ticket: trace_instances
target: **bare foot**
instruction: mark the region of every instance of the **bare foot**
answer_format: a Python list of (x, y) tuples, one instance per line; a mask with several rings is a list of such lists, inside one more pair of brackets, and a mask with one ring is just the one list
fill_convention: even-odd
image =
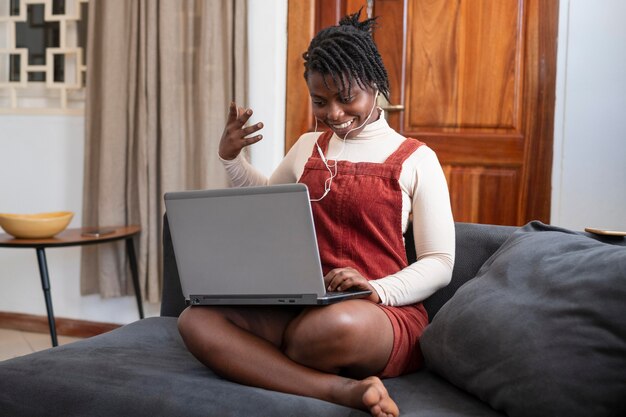
[(359, 385), (362, 391), (362, 403), (370, 412), (375, 417), (397, 417), (399, 414), (399, 410), (395, 402), (390, 397), (381, 380), (376, 377), (369, 377), (359, 382)]

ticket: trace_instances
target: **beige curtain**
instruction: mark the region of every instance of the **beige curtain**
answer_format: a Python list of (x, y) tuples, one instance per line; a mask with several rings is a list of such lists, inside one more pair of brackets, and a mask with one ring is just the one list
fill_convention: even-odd
[[(161, 223), (164, 212), (163, 195), (166, 191), (226, 186), (225, 174), (217, 158), (217, 147), (226, 118), (228, 103), (234, 99), (241, 103), (246, 103), (246, 29), (245, 0), (92, 0), (89, 4), (89, 27), (83, 215), (83, 226), (98, 226), (139, 224), (143, 230), (136, 243), (140, 280), (143, 297), (152, 302), (159, 301), (161, 286)], [(132, 294), (132, 283), (123, 244), (83, 247), (81, 267), (81, 290), (83, 294), (99, 293), (104, 297)]]

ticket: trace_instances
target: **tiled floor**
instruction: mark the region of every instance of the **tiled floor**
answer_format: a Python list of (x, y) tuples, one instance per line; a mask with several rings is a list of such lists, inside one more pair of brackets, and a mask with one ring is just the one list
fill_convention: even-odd
[[(49, 334), (45, 333), (34, 333), (8, 329), (0, 329), (0, 361), (28, 354), (34, 352), (46, 349), (51, 348), (51, 339)], [(65, 336), (58, 336), (58, 341), (59, 345), (65, 344), (80, 340), (80, 338), (69, 337)]]

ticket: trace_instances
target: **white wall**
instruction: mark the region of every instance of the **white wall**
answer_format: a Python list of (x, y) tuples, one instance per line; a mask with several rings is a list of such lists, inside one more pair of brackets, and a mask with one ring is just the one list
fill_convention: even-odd
[(560, 9), (557, 90), (557, 101), (555, 117), (553, 181), (551, 223), (578, 230), (588, 226), (626, 230), (626, 26), (623, 21), (626, 16), (626, 2), (619, 0), (561, 0)]
[(284, 154), (286, 69), (287, 25), (287, 0), (249, 0), (248, 4), (249, 56), (249, 105), (254, 112), (250, 123), (264, 122), (263, 135), (263, 140), (250, 148), (251, 163), (268, 177), (281, 160)]

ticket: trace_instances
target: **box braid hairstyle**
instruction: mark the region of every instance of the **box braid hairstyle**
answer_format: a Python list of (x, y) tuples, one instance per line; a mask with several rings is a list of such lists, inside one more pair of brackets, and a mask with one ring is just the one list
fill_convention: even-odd
[[(354, 80), (363, 90), (368, 87), (376, 89), (389, 101), (389, 86), (388, 75), (372, 36), (373, 31), (376, 25), (376, 17), (360, 21), (361, 9), (356, 13), (342, 18), (338, 25), (322, 29), (312, 40), (307, 51), (303, 54), (305, 70), (304, 75), (306, 81), (310, 72), (318, 72), (324, 76), (328, 75), (332, 76), (335, 85), (340, 86), (342, 91), (347, 90), (349, 96)], [(324, 83), (329, 88), (325, 76)]]

